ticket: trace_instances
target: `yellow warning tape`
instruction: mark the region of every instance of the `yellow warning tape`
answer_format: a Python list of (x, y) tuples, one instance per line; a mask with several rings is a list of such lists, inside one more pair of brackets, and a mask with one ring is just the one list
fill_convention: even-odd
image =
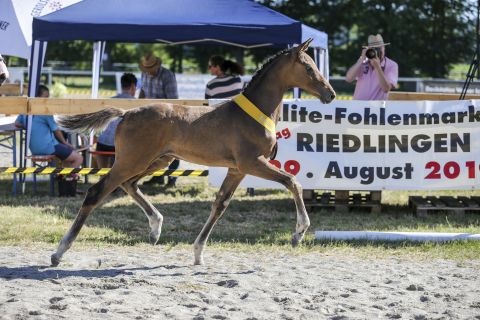
[[(93, 175), (106, 175), (112, 169), (108, 168), (68, 168), (46, 167), (31, 167), (27, 168), (21, 167), (0, 167), (0, 174), (51, 174), (66, 175), (70, 174)], [(208, 176), (208, 170), (159, 170), (150, 174), (153, 176), (173, 176), (177, 177), (182, 176)]]

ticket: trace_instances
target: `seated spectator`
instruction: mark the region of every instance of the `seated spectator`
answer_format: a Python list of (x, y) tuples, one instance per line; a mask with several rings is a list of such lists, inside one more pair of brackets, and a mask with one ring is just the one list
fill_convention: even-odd
[[(117, 118), (109, 123), (105, 130), (102, 132), (98, 138), (96, 146), (96, 151), (116, 152), (115, 151), (114, 141), (116, 129), (122, 118)], [(134, 99), (136, 90), (137, 83), (137, 79), (134, 74), (130, 73), (124, 73), (121, 78), (122, 93), (121, 93), (111, 98), (115, 98)], [(96, 156), (98, 167), (103, 168), (112, 168), (115, 157), (114, 155), (102, 155), (100, 154)]]
[[(62, 162), (62, 167), (71, 167), (75, 168), (80, 166), (83, 161), (82, 155), (75, 151), (72, 145), (66, 141), (62, 131), (59, 128), (52, 115), (34, 115), (33, 114), (29, 147), (33, 155), (56, 155)], [(15, 126), (17, 127), (26, 129), (26, 125), (27, 115), (19, 115), (15, 122)], [(43, 85), (39, 85), (37, 97), (49, 98), (49, 89)]]
[(226, 99), (231, 98), (241, 93), (243, 86), (242, 78), (238, 75), (244, 75), (244, 68), (239, 64), (229, 60), (225, 60), (222, 56), (212, 56), (209, 60), (209, 70), (211, 74), (217, 76), (206, 84), (205, 99)]

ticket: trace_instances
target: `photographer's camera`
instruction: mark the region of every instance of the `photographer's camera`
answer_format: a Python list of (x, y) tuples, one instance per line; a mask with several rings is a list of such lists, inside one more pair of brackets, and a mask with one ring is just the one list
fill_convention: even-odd
[(366, 57), (369, 59), (378, 58), (376, 57), (380, 58), (381, 54), (381, 49), (379, 48), (368, 48), (365, 53)]

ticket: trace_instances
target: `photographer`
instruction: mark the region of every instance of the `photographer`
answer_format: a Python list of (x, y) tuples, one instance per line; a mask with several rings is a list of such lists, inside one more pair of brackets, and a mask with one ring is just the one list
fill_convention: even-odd
[[(354, 100), (387, 100), (389, 91), (397, 86), (398, 76), (398, 64), (385, 56), (385, 46), (390, 44), (384, 42), (381, 35), (368, 35), (368, 44), (362, 48), (361, 56), (358, 60), (347, 72), (346, 77), (346, 81), (350, 83), (356, 80), (355, 90), (353, 97)], [(381, 191), (370, 191), (370, 197), (372, 201), (381, 203)], [(346, 194), (348, 201), (348, 190)]]
[(346, 77), (346, 81), (350, 83), (356, 80), (356, 84), (353, 99), (356, 100), (387, 100), (389, 91), (397, 86), (398, 76), (398, 66), (396, 62), (390, 59), (385, 56), (385, 46), (390, 44), (384, 42), (381, 34), (369, 35), (367, 46), (363, 47), (360, 58), (347, 72)]

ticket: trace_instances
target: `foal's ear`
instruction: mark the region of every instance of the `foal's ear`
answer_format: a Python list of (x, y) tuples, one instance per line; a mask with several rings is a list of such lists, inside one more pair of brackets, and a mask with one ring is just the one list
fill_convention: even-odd
[(302, 52), (305, 52), (308, 48), (310, 44), (313, 40), (313, 38), (310, 38), (295, 48), (295, 50), (297, 53), (298, 54)]
[(298, 47), (300, 47), (300, 51), (306, 51), (308, 48), (310, 44), (313, 40), (313, 38), (310, 38), (308, 39), (303, 43)]

